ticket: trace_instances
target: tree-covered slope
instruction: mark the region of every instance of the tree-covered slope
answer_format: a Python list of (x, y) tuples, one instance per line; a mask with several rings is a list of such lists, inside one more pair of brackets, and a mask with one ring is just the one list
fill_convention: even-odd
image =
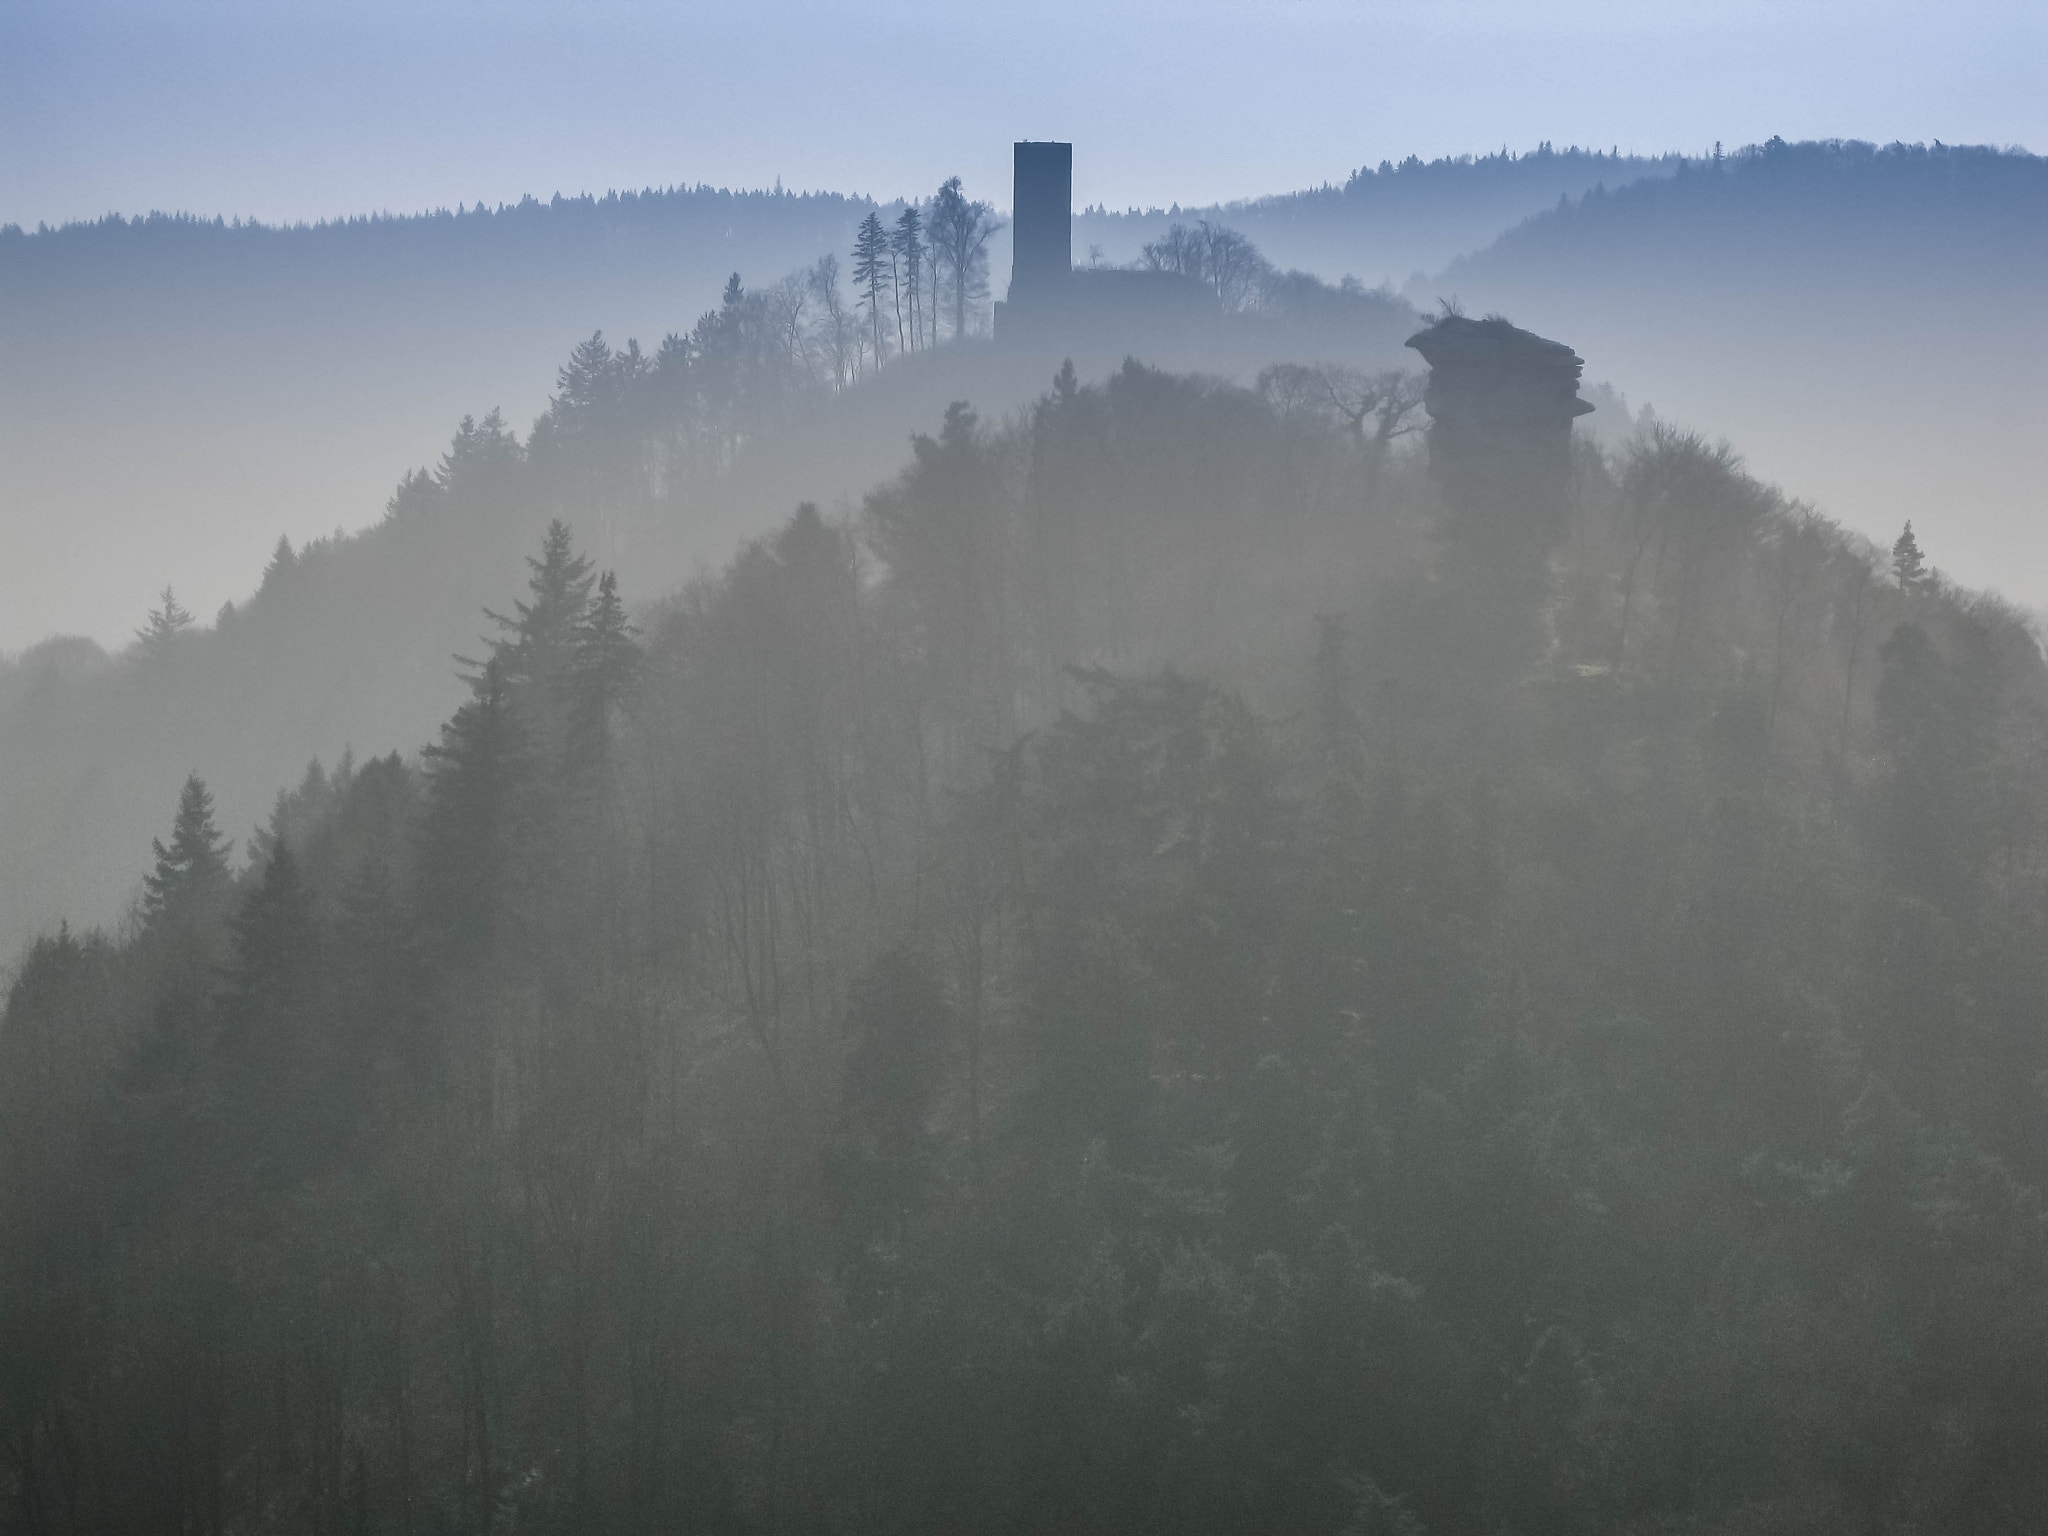
[(207, 612), (252, 584), (264, 549), (282, 532), (298, 543), (371, 522), (399, 467), (430, 460), (450, 421), (500, 408), (521, 424), (544, 408), (557, 361), (593, 328), (655, 340), (711, 307), (734, 271), (762, 286), (828, 252), (846, 252), (870, 202), (832, 194), (787, 195), (692, 188), (278, 228), (156, 215), (0, 235), (0, 498), (14, 549), (0, 603), (11, 615), (1, 646), (16, 650), (54, 630), (83, 630), (107, 642), (138, 621), (148, 594), (172, 581)]
[[(55, 641), (0, 664), (0, 910), (0, 956), (59, 922), (112, 922), (135, 893), (161, 804), (190, 771), (208, 779), (225, 823), (238, 837), (264, 814), (276, 784), (296, 777), (308, 759), (426, 741), (456, 696), (447, 658), (476, 652), (483, 607), (501, 604), (538, 532), (556, 515), (571, 520), (596, 557), (618, 569), (627, 601), (646, 604), (781, 518), (798, 501), (848, 505), (898, 464), (908, 436), (964, 397), (995, 419), (1041, 392), (1060, 360), (967, 338), (894, 353), (876, 367), (869, 321), (816, 266), (755, 291), (736, 284), (692, 327), (649, 349), (586, 338), (558, 374), (553, 398), (523, 438), (496, 415), (466, 417), (435, 465), (407, 473), (380, 520), (358, 533), (261, 546), (272, 555), (258, 582), (212, 618), (151, 634), (111, 658), (88, 640)], [(1374, 370), (1396, 364), (1415, 317), (1403, 302), (1280, 277), (1254, 312), (1217, 316), (1166, 360), (1250, 377), (1269, 361), (1336, 358)], [(1122, 357), (1113, 331), (1074, 357), (1089, 378), (1115, 368)]]
[(27, 954), (0, 1021), (1, 1516), (22, 1529), (1326, 1531), (1332, 1533), (2033, 1531), (2048, 1495), (2042, 888), (2048, 670), (2012, 611), (1940, 580), (1903, 536), (1891, 559), (1747, 474), (1733, 451), (1654, 423), (1622, 454), (1575, 448), (1551, 524), (1489, 527), (1351, 401), (1349, 375), (1278, 368), (1253, 389), (1130, 365), (1091, 385), (1069, 373), (1009, 422), (951, 407), (845, 516), (803, 507), (632, 624), (565, 526), (534, 538), (432, 748), (296, 775), (243, 869), (224, 857), (204, 785), (164, 795), (144, 909), (125, 936), (52, 934)]

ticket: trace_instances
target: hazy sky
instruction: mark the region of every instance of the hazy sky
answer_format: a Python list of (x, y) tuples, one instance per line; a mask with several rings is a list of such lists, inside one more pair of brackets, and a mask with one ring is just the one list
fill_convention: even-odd
[(1080, 202), (1196, 202), (1340, 179), (1360, 162), (1556, 141), (1651, 150), (1820, 135), (2048, 145), (2048, 5), (2041, 0), (1719, 0), (1711, 5), (1634, 0), (1222, 0), (1008, 0), (1002, 4), (647, 3), (635, 0), (545, 6), (525, 0), (262, 0), (0, 0), (0, 221), (27, 224), (159, 208), (285, 218), (687, 181), (897, 193), (925, 190), (952, 171), (1006, 202), (1008, 140), (1057, 136), (1086, 142), (1075, 189)]

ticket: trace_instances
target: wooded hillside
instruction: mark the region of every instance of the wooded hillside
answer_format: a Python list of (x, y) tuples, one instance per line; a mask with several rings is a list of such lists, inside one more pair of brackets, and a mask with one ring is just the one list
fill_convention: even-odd
[[(1909, 536), (1889, 558), (1746, 473), (1734, 451), (1654, 422), (1619, 454), (1577, 445), (1568, 505), (1520, 609), (1501, 610), (1500, 549), (1457, 520), (1416, 449), (1414, 396), (1368, 408), (1369, 376), (1293, 366), (1248, 388), (1131, 365), (1092, 385), (1068, 371), (1011, 422), (952, 406), (846, 516), (807, 506), (666, 601), (630, 615), (590, 561), (604, 477), (640, 464), (592, 442), (581, 516), (535, 531), (524, 581), (507, 580), (434, 746), (309, 769), (252, 848), (225, 850), (202, 783), (165, 805), (143, 910), (129, 931), (49, 936), (27, 954), (0, 1025), (0, 1516), (11, 1530), (653, 1531), (2030, 1532), (2048, 1501), (2048, 1267), (2042, 1222), (2044, 671), (2034, 638), (2008, 608), (1942, 581)], [(400, 492), (393, 539), (460, 539), (466, 503), (546, 472), (547, 455), (472, 423), (443, 469)]]

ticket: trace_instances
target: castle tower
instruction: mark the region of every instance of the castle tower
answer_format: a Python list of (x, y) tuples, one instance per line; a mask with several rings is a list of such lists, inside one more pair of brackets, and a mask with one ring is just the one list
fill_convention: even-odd
[(1013, 224), (1013, 271), (1007, 298), (1013, 311), (1036, 307), (1063, 292), (1071, 276), (1072, 147), (1071, 143), (1022, 141), (1014, 143)]

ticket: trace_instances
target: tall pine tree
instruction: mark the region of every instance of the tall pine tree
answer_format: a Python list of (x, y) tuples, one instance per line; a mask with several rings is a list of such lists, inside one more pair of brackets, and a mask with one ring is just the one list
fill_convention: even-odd
[(853, 253), (852, 278), (861, 303), (867, 309), (877, 366), (882, 359), (884, 347), (881, 306), (883, 290), (888, 280), (890, 240), (877, 212), (871, 211), (859, 226)]

